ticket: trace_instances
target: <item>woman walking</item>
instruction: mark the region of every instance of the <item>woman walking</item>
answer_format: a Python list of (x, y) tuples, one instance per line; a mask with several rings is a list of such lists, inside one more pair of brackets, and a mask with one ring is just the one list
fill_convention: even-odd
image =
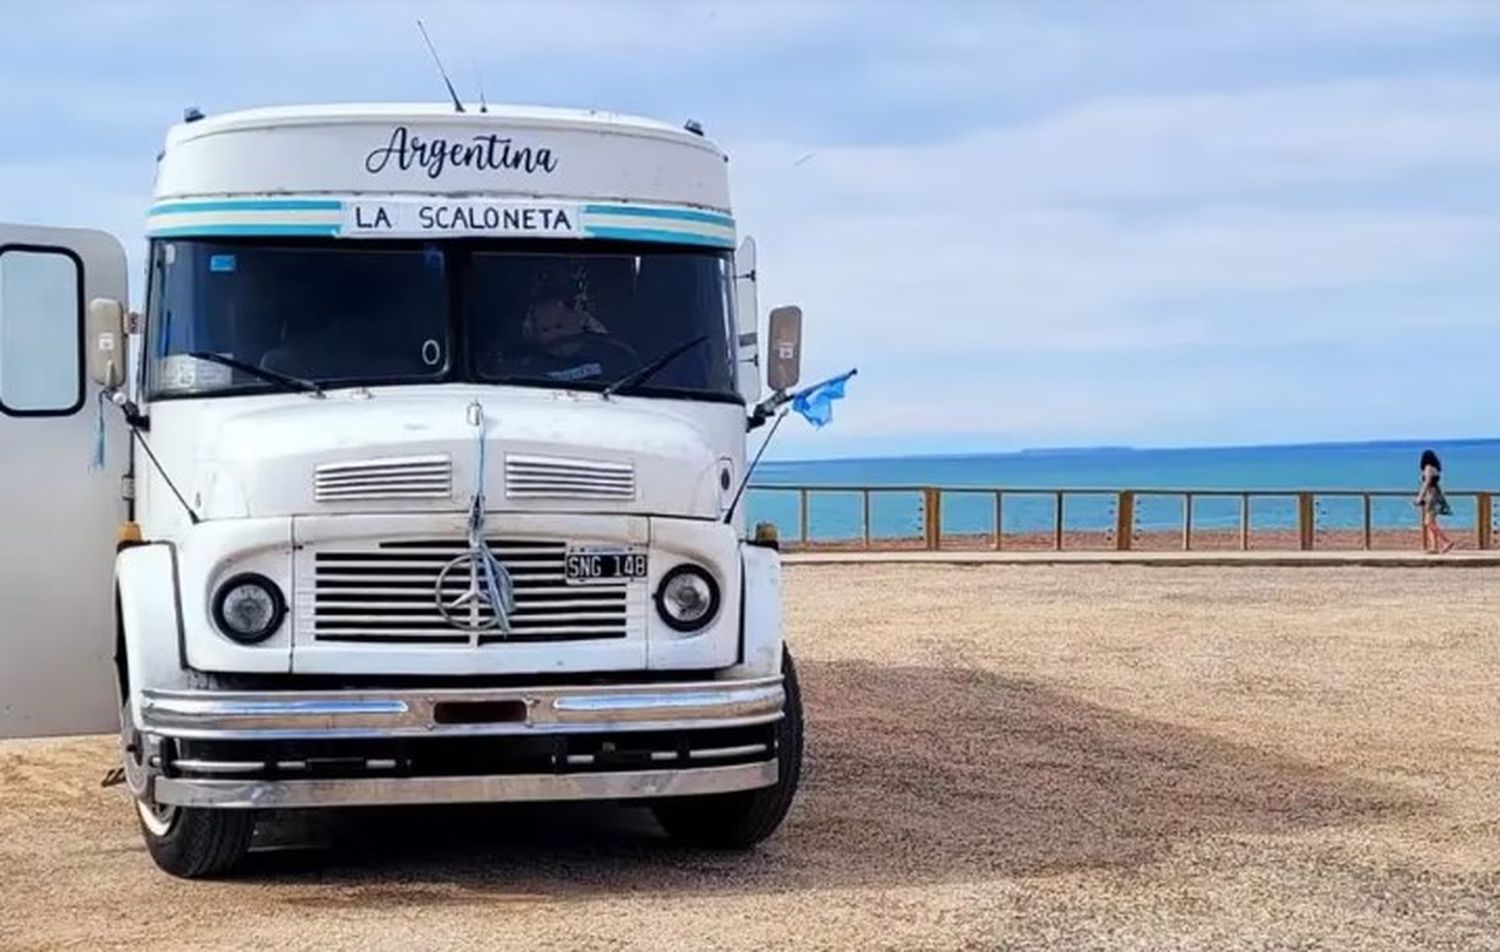
[(1450, 515), (1452, 511), (1441, 488), (1441, 463), (1435, 452), (1429, 449), (1422, 453), (1420, 461), (1420, 490), (1414, 502), (1420, 509), (1423, 547), (1427, 553), (1449, 552), (1455, 544), (1439, 524), (1439, 516)]

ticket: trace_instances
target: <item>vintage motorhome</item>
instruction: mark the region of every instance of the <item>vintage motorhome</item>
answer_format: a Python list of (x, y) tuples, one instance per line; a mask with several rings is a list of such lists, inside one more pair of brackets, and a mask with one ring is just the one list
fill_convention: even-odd
[(671, 836), (729, 848), (757, 843), (780, 824), (798, 783), (802, 715), (794, 670), (783, 643), (776, 544), (747, 532), (737, 494), (746, 475), (746, 433), (796, 380), (800, 311), (773, 311), (769, 396), (761, 401), (752, 244), (736, 250), (725, 154), (697, 129), (589, 111), (379, 105), (267, 109), (189, 120), (171, 129), (157, 167), (141, 313), (129, 312), (125, 253), (109, 234), (0, 224), (0, 667), (0, 737), (121, 731), (124, 776), (152, 857), (168, 872), (191, 877), (226, 871), (247, 851), (258, 810), (505, 800), (632, 800), (648, 804)]

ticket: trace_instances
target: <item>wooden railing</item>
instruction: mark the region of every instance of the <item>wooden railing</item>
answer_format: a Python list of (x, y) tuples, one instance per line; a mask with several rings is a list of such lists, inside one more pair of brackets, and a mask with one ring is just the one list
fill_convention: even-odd
[[(797, 537), (782, 540), (793, 547), (840, 545), (867, 550), (907, 548), (944, 549), (943, 512), (945, 496), (988, 496), (992, 502), (989, 533), (960, 532), (972, 548), (977, 543), (997, 551), (1007, 547), (1005, 524), (1006, 500), (1021, 497), (1051, 497), (1052, 518), (1049, 529), (1008, 533), (1022, 541), (1025, 548), (1069, 549), (1068, 501), (1077, 497), (1112, 498), (1110, 525), (1072, 532), (1076, 536), (1101, 537), (1108, 548), (1129, 552), (1146, 538), (1159, 543), (1164, 535), (1180, 536), (1180, 549), (1193, 550), (1196, 540), (1211, 536), (1216, 548), (1373, 549), (1380, 533), (1416, 534), (1416, 509), (1411, 508), (1410, 525), (1395, 527), (1378, 525), (1373, 516), (1375, 500), (1404, 500), (1408, 508), (1414, 492), (1399, 490), (1068, 489), (1018, 489), (974, 486), (757, 484), (751, 487), (752, 500), (764, 494), (795, 494), (797, 501)], [(1447, 491), (1450, 502), (1473, 506), (1473, 522), (1465, 529), (1452, 517), (1444, 518), (1444, 528), (1467, 548), (1494, 549), (1498, 535), (1493, 491)], [(814, 538), (811, 533), (811, 504), (817, 495), (859, 495), (861, 532), (857, 538), (836, 540)], [(872, 496), (899, 494), (920, 498), (920, 527), (916, 535), (880, 535), (872, 532)], [(1180, 500), (1182, 515), (1178, 529), (1152, 529), (1143, 535), (1136, 524), (1141, 502), (1156, 499)], [(1205, 529), (1195, 523), (1195, 503), (1210, 499), (1238, 500), (1238, 523), (1232, 528)], [(1278, 499), (1295, 504), (1293, 524), (1254, 528), (1252, 502)], [(1359, 499), (1361, 517), (1355, 526), (1328, 526), (1319, 518), (1320, 504), (1326, 501)], [(1253, 545), (1269, 536), (1271, 545)]]

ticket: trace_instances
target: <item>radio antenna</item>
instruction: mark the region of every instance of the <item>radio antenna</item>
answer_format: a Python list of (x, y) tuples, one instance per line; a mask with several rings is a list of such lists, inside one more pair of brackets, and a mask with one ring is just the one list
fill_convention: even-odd
[(477, 62), (473, 60), (473, 67), (480, 100), (480, 112), (487, 115), (488, 109), (484, 89), (482, 72)]
[(457, 113), (466, 113), (463, 105), (452, 83), (428, 34), (422, 21), (418, 19), (416, 23), (438, 69), (453, 102)]

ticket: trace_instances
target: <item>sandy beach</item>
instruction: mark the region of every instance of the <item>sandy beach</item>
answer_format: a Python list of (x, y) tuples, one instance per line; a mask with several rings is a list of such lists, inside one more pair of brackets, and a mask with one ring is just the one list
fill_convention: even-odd
[(796, 566), (787, 572), (788, 619), (809, 705), (809, 758), (803, 793), (783, 831), (752, 855), (697, 854), (668, 847), (641, 811), (591, 808), (373, 812), (317, 824), (283, 818), (266, 827), (262, 851), (235, 881), (184, 883), (158, 873), (144, 853), (122, 793), (97, 786), (111, 759), (107, 738), (0, 743), (0, 948), (409, 948), (422, 947), (681, 949), (724, 948), (1500, 949), (1500, 572), (1492, 570), (1072, 567)]

